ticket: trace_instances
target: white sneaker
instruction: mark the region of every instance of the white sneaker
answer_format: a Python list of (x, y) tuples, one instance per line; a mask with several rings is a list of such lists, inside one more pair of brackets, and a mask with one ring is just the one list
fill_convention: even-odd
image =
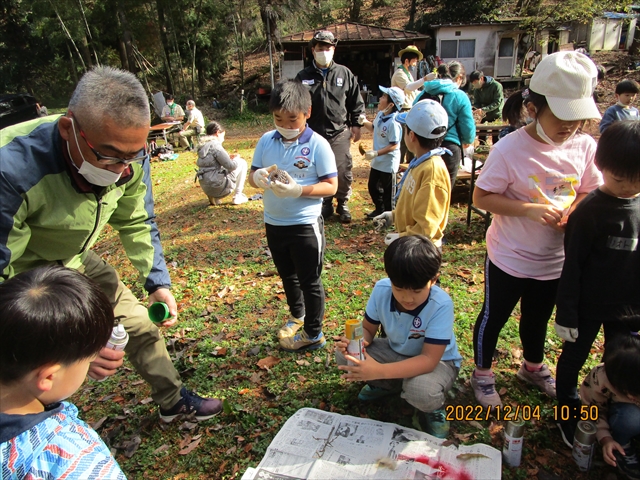
[(232, 204), (235, 205), (240, 205), (245, 203), (248, 202), (248, 198), (242, 193), (234, 195), (234, 196), (232, 200)]

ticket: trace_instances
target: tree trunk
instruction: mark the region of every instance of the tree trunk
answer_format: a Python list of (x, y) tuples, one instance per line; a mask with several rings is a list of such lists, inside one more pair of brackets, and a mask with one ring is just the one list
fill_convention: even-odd
[(84, 34), (81, 38), (80, 41), (80, 46), (79, 44), (80, 51), (84, 59), (86, 64), (88, 65), (89, 69), (93, 68), (94, 64), (89, 49), (87, 38)]
[(156, 4), (158, 19), (159, 32), (163, 49), (163, 61), (165, 68), (165, 76), (167, 91), (174, 94), (174, 90), (173, 73), (171, 69), (170, 58), (170, 50), (169, 41), (166, 30), (165, 14), (164, 7), (162, 0), (156, 0)]
[(70, 63), (70, 68), (71, 76), (76, 86), (79, 81), (78, 75), (77, 73), (77, 69), (74, 61), (72, 52), (68, 42), (65, 42), (68, 51)]
[(417, 9), (417, 0), (411, 0), (411, 2), (409, 16), (408, 28), (412, 30), (415, 28), (415, 17)]
[(363, 4), (363, 0), (351, 0), (351, 3), (349, 7), (349, 20), (353, 22), (357, 22), (360, 20), (361, 10)]
[[(133, 36), (130, 29), (124, 8), (122, 0), (118, 0), (117, 5), (117, 13), (122, 29), (121, 41), (124, 45), (128, 66), (127, 70), (133, 73), (137, 73), (137, 68), (133, 48)], [(123, 63), (123, 69), (125, 66)]]

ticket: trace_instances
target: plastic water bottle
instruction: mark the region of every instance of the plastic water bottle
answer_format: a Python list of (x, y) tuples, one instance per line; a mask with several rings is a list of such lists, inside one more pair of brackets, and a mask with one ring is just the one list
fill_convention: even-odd
[(114, 327), (110, 338), (105, 347), (112, 350), (120, 351), (124, 350), (129, 340), (129, 335), (125, 330), (123, 324), (119, 324)]

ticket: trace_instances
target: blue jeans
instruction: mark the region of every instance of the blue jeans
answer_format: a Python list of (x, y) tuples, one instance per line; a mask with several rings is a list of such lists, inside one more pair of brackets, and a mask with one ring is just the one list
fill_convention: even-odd
[(640, 407), (634, 404), (628, 403), (611, 402), (609, 409), (609, 416), (608, 420), (613, 439), (622, 446), (628, 445), (634, 437), (640, 435)]

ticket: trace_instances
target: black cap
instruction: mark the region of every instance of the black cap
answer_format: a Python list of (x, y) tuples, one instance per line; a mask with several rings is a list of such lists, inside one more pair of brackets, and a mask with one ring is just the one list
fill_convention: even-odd
[(311, 45), (314, 46), (318, 43), (324, 43), (329, 44), (334, 46), (337, 45), (338, 41), (335, 37), (332, 32), (326, 30), (322, 30), (315, 33), (311, 41)]

